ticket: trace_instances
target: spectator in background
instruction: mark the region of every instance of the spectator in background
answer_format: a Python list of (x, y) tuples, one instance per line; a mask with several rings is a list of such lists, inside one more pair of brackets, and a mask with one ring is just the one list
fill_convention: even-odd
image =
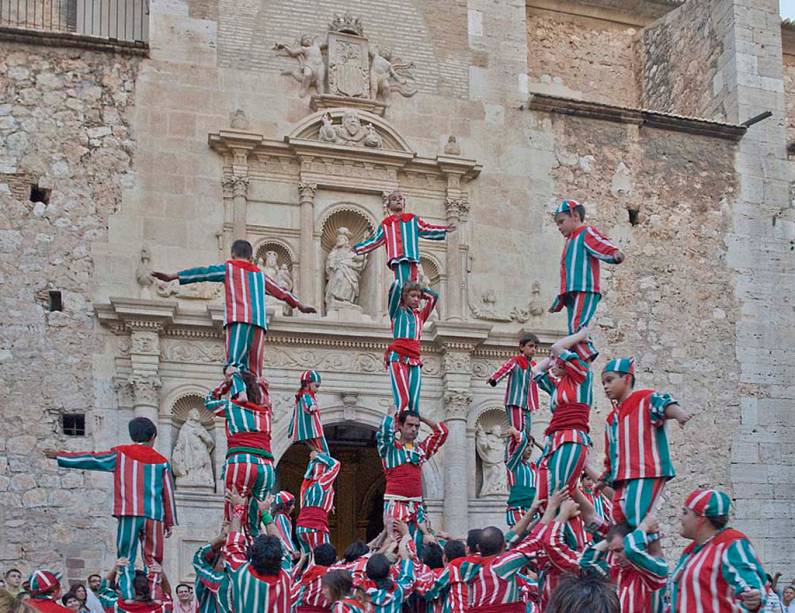
[[(85, 586), (79, 582), (71, 586), (69, 592), (77, 598), (79, 604), (78, 613), (91, 613), (90, 609), (87, 604), (87, 590)], [(67, 604), (63, 603), (69, 608)]]
[[(96, 574), (91, 574), (87, 579), (86, 587), (81, 586), (85, 593), (85, 597), (81, 602), (83, 608), (91, 613), (105, 613), (99, 598), (99, 594), (101, 589), (102, 579), (100, 575)], [(82, 594), (75, 592), (80, 600)]]
[(15, 568), (10, 568), (5, 574), (6, 589), (11, 595), (15, 597), (19, 595), (19, 593), (23, 591), (22, 584), (22, 574), (20, 570)]
[(175, 603), (174, 609), (175, 613), (195, 613), (196, 609), (196, 604), (192, 586), (184, 583), (181, 583), (176, 586), (176, 592), (177, 600)]
[(782, 605), (784, 613), (795, 613), (795, 585), (788, 585), (782, 592)]
[(66, 607), (72, 611), (76, 612), (76, 613), (80, 611), (80, 604), (79, 600), (75, 594), (70, 591), (61, 598), (61, 603)]

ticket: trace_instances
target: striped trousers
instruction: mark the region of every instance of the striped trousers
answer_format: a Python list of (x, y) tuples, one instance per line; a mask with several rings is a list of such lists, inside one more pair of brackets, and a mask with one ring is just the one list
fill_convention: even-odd
[(640, 478), (617, 481), (615, 485), (615, 491), (612, 503), (612, 522), (617, 523), (626, 522), (634, 531), (643, 519), (653, 508), (664, 489), (667, 478)]
[(330, 543), (330, 537), (328, 531), (298, 526), (296, 528), (296, 535), (301, 552), (310, 555), (315, 548), (320, 545)]
[(531, 419), (530, 412), (528, 409), (513, 405), (505, 405), (505, 411), (509, 426), (515, 427), (518, 431), (525, 431), (529, 437), (531, 434)]
[[(552, 492), (566, 488), (572, 495), (576, 489), (585, 466), (587, 455), (587, 449), (585, 445), (571, 442), (562, 444), (542, 461), (539, 472), (538, 495), (540, 499), (548, 499)], [(576, 516), (567, 523), (564, 533), (565, 538), (574, 549), (581, 549), (584, 544), (584, 532), (575, 520), (581, 522)]]
[[(571, 292), (566, 295), (564, 303), (567, 311), (568, 334), (573, 334), (589, 324), (593, 318), (595, 314), (601, 298), (601, 294), (590, 292)], [(591, 341), (587, 341), (574, 346), (574, 350), (582, 360), (591, 361), (598, 357), (598, 352)]]
[(400, 361), (396, 360), (388, 363), (393, 399), (394, 404), (398, 409), (398, 415), (406, 410), (413, 414), (419, 416), (420, 412), (420, 396), (422, 379), (421, 378), (421, 365), (410, 365)]
[(407, 524), (411, 538), (414, 542), (417, 549), (417, 555), (421, 557), (422, 553), (423, 537), (422, 531), (419, 528), (419, 524), (425, 521), (426, 517), (425, 507), (421, 502), (396, 500), (384, 500), (384, 516), (383, 514), (384, 525), (388, 536), (392, 536), (396, 541), (400, 541), (400, 536), (396, 529), (395, 522), (401, 522)]
[(305, 411), (297, 402), (288, 429), (288, 436), (295, 442), (305, 442), (310, 448), (324, 453), (329, 454), (329, 449), (325, 438), (321, 421), (319, 411)]
[(162, 565), (164, 546), (164, 524), (160, 521), (141, 516), (119, 516), (118, 520), (117, 535), (117, 558), (127, 558), (128, 563), (118, 577), (119, 589), (124, 599), (133, 600), (135, 596), (133, 588), (133, 583), (138, 546), (140, 542), (143, 561), (147, 571), (150, 584), (150, 592), (153, 599), (161, 595), (161, 580), (160, 573), (154, 573), (151, 569), (153, 562)]
[[(224, 468), (225, 486), (227, 490), (236, 489), (240, 494), (248, 499), (247, 521), (242, 530), (252, 538), (259, 534), (259, 508), (256, 501), (263, 501), (274, 487), (275, 477), (273, 466), (271, 460), (248, 454), (239, 454), (228, 458)], [(224, 519), (228, 521), (231, 519), (231, 503), (225, 499), (224, 508)]]
[(231, 323), (225, 327), (226, 347), (226, 359), (225, 368), (232, 366), (237, 370), (232, 377), (232, 384), (229, 395), (233, 398), (238, 394), (246, 389), (241, 373), (243, 371), (250, 371), (258, 377), (262, 377), (264, 358), (264, 353), (266, 330), (256, 325), (244, 323)]

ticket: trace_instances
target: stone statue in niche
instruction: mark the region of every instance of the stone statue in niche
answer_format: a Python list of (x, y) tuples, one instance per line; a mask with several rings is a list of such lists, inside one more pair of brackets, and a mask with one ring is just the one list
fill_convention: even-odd
[(370, 52), (371, 59), (370, 76), (370, 92), (372, 100), (376, 100), (380, 97), (385, 104), (389, 103), (391, 92), (395, 91), (405, 97), (411, 97), (417, 92), (410, 69), (414, 66), (413, 62), (404, 62), (399, 58), (393, 58), (391, 49), (385, 47)]
[(505, 444), (500, 425), (491, 425), (487, 431), (482, 425), (478, 424), (476, 431), (476, 450), (481, 460), (482, 472), (482, 483), (478, 497), (503, 496), (507, 493), (507, 474), (504, 462)]
[(319, 135), (321, 141), (350, 146), (362, 146), (372, 148), (382, 148), (383, 140), (371, 124), (363, 126), (356, 111), (352, 110), (347, 110), (343, 113), (340, 125), (333, 125), (331, 117), (327, 114), (323, 117)]
[(287, 262), (280, 264), (278, 272), (274, 280), (280, 286), (290, 291), (294, 288), (292, 276)]
[(283, 43), (275, 43), (274, 49), (298, 60), (299, 65), (297, 70), (283, 71), (282, 75), (294, 77), (301, 84), (300, 97), (304, 98), (312, 87), (316, 88), (317, 93), (322, 95), (325, 90), (326, 68), (323, 56), (323, 51), (327, 45), (317, 43), (315, 37), (304, 33), (297, 45), (291, 47)]
[(275, 281), (278, 274), (278, 255), (276, 251), (270, 250), (265, 252), (265, 259), (259, 258), (257, 262), (260, 269), (271, 279)]
[(359, 295), (359, 278), (366, 264), (365, 256), (354, 253), (350, 243), (351, 233), (346, 227), (340, 227), (337, 231), (335, 245), (327, 256), (325, 265), (326, 277), (325, 303), (327, 311), (342, 308), (349, 308), (360, 309), (356, 303)]
[(145, 247), (140, 250), (140, 261), (136, 269), (136, 279), (139, 286), (139, 297), (143, 299), (152, 299), (151, 287), (154, 285), (156, 280), (151, 276), (152, 268), (150, 264), (151, 258), (149, 250)]
[(172, 466), (176, 480), (177, 487), (214, 487), (213, 467), (211, 453), (214, 447), (213, 438), (201, 423), (198, 409), (194, 408), (189, 411), (187, 419), (181, 428), (172, 455)]
[[(417, 266), (418, 283), (423, 287), (427, 288), (431, 288), (431, 281), (425, 272), (422, 262), (419, 262)], [(439, 319), (438, 306), (438, 302), (427, 321), (434, 321)]]

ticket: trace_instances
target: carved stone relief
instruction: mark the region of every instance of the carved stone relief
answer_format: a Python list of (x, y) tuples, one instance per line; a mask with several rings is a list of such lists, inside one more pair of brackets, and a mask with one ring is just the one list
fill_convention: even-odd
[(492, 409), (481, 414), (476, 424), (475, 439), (477, 455), (480, 461), (482, 481), (478, 497), (503, 496), (507, 493), (507, 474), (504, 461), (505, 455), (504, 414), (498, 409)]
[[(314, 89), (319, 99), (328, 98), (339, 107), (340, 99), (382, 101), (381, 109), (388, 105), (393, 91), (407, 98), (417, 93), (413, 72), (414, 64), (403, 60), (393, 54), (391, 49), (385, 46), (370, 46), (360, 19), (347, 13), (343, 15), (335, 15), (325, 35), (321, 37), (305, 34), (292, 44), (277, 41), (273, 48), (276, 52), (295, 60), (299, 64), (294, 69), (282, 71), (282, 75), (292, 77), (300, 83), (300, 96), (304, 97)], [(315, 105), (329, 107), (326, 104), (317, 105), (317, 100), (313, 97)]]
[(177, 488), (187, 487), (203, 487), (214, 488), (213, 466), (211, 452), (215, 445), (213, 438), (201, 423), (200, 414), (198, 408), (194, 408), (189, 411), (186, 420), (179, 431), (176, 444), (172, 453), (172, 464)]
[(339, 124), (334, 125), (332, 117), (328, 112), (322, 116), (322, 123), (318, 135), (319, 140), (340, 145), (351, 146), (359, 146), (371, 148), (383, 148), (383, 139), (370, 122), (363, 125), (357, 111), (351, 109), (344, 111)]
[(326, 310), (353, 308), (359, 310), (358, 301), (360, 288), (359, 283), (359, 278), (366, 264), (365, 256), (354, 253), (351, 243), (351, 231), (346, 227), (342, 226), (337, 229), (335, 244), (326, 258), (325, 267), (326, 280), (325, 299)]

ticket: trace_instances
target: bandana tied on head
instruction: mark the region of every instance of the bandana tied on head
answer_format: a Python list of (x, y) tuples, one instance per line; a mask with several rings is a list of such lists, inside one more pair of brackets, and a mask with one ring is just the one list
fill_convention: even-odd
[(606, 364), (603, 370), (603, 374), (612, 372), (627, 375), (635, 376), (635, 363), (633, 357), (625, 357), (623, 358), (617, 358), (610, 361)]
[(55, 588), (60, 586), (61, 573), (56, 573), (46, 570), (36, 570), (30, 577), (28, 581), (29, 586), (28, 590), (32, 597), (38, 596), (49, 593)]
[(728, 515), (729, 513), (731, 502), (727, 494), (721, 491), (712, 489), (697, 489), (688, 496), (685, 501), (684, 506), (699, 515), (705, 517), (715, 517)]
[(302, 373), (300, 377), (301, 384), (305, 386), (312, 382), (317, 383), (321, 383), (321, 377), (318, 371), (314, 370), (307, 370)]
[(575, 212), (575, 208), (579, 206), (584, 206), (578, 202), (574, 200), (563, 200), (558, 206), (553, 214), (556, 215), (563, 213), (573, 214)]
[(277, 493), (274, 497), (274, 504), (279, 505), (283, 508), (285, 508), (294, 502), (295, 498), (289, 491), (283, 490)]

